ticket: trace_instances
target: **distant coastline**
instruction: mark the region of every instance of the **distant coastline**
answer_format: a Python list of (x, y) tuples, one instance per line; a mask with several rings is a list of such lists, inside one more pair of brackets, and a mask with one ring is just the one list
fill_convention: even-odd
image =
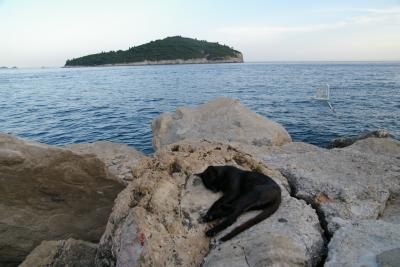
[(69, 66), (67, 65), (62, 68), (68, 68), (91, 67), (101, 67), (124, 66), (135, 66), (158, 65), (167, 65), (190, 64), (208, 64), (231, 63), (243, 63), (243, 58), (241, 55), (237, 57), (233, 57), (219, 60), (209, 60), (205, 58), (195, 59), (186, 59), (162, 60), (155, 61), (147, 60), (139, 62), (123, 63), (110, 64), (92, 65), (81, 65)]

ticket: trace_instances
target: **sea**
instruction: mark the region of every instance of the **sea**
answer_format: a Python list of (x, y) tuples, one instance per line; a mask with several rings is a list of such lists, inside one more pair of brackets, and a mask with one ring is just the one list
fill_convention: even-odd
[[(196, 106), (220, 96), (226, 96), (239, 100), (253, 111), (281, 124), (287, 129), (294, 141), (302, 141), (324, 147), (335, 137), (354, 136), (379, 128), (386, 128), (395, 138), (400, 139), (400, 62), (270, 62), (259, 63), (137, 66), (113, 67), (18, 69), (0, 69), (0, 132), (13, 134), (20, 137), (54, 145), (94, 142), (100, 140), (107, 140), (127, 144), (147, 154), (153, 153), (151, 121), (164, 112), (172, 112), (182, 106)], [(312, 98), (325, 87), (328, 83), (330, 90), (329, 102)]]

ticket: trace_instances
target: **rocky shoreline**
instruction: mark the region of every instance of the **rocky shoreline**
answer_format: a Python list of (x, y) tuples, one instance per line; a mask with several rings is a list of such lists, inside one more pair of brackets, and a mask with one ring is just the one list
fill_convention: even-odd
[(188, 60), (181, 59), (167, 60), (163, 60), (153, 61), (147, 60), (140, 62), (123, 63), (111, 64), (106, 64), (90, 66), (85, 65), (67, 66), (62, 67), (64, 68), (68, 68), (91, 67), (101, 67), (124, 66), (135, 66), (158, 65), (166, 65), (189, 64), (208, 64), (231, 63), (244, 63), (242, 54), (240, 54), (236, 57), (227, 57), (223, 59), (217, 60), (209, 60), (205, 58), (193, 59), (186, 59)]
[[(108, 266), (360, 266), (397, 266), (400, 260), (400, 141), (391, 138), (389, 134), (370, 134), (337, 143), (340, 148), (325, 149), (301, 142), (292, 142), (290, 135), (282, 126), (253, 112), (237, 101), (227, 98), (219, 98), (195, 108), (179, 108), (175, 113), (164, 113), (154, 120), (152, 126), (155, 155), (147, 156), (126, 145), (104, 142), (56, 147), (23, 140), (0, 133), (0, 266)], [(218, 238), (258, 212), (249, 212), (241, 216), (236, 224), (213, 239), (208, 238), (203, 234), (209, 225), (199, 223), (200, 215), (220, 196), (207, 190), (196, 175), (210, 165), (232, 165), (242, 169), (259, 171), (271, 177), (281, 186), (283, 201), (278, 211), (269, 218), (224, 243), (217, 242)]]

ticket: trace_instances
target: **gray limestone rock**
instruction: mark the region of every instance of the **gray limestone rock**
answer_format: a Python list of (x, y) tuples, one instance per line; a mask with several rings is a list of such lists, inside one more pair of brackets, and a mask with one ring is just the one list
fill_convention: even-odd
[[(314, 210), (303, 201), (293, 198), (284, 190), (282, 203), (278, 211), (269, 218), (254, 226), (228, 242), (217, 244), (210, 252), (204, 260), (204, 266), (210, 267), (219, 266), (316, 266), (322, 258), (324, 251), (324, 240), (321, 234), (322, 232), (318, 218)], [(243, 223), (253, 217), (259, 212), (252, 212), (244, 215), (239, 219), (236, 225)], [(231, 231), (234, 226), (221, 233), (218, 237), (221, 237)]]
[(257, 146), (281, 145), (291, 141), (291, 137), (288, 133), (281, 125), (251, 111), (238, 101), (229, 98), (221, 97), (207, 103), (194, 108), (183, 107), (178, 109), (173, 113), (164, 113), (154, 120), (152, 124), (153, 134), (153, 145), (156, 150), (166, 145), (171, 144), (186, 139), (199, 139), (203, 138), (211, 140), (216, 140), (226, 142), (237, 142)]
[(399, 265), (400, 261), (400, 247), (393, 249), (382, 252), (376, 256), (376, 260), (378, 265), (378, 267), (395, 267)]
[(384, 267), (392, 267), (399, 266), (400, 262), (400, 225), (388, 223), (378, 220), (363, 220), (361, 221), (356, 221), (336, 231), (328, 247), (328, 257), (324, 267), (373, 267), (377, 266)]
[(70, 238), (71, 239), (56, 241), (44, 241), (31, 252), (27, 257), (19, 266), (22, 267), (93, 267), (96, 253), (97, 245), (92, 243)]
[(328, 146), (329, 149), (336, 148), (341, 148), (349, 146), (356, 142), (356, 141), (372, 137), (377, 138), (385, 138), (392, 137), (388, 131), (384, 129), (379, 129), (374, 131), (373, 131), (354, 137), (345, 137), (339, 138), (332, 140)]
[[(134, 180), (119, 195), (116, 201), (105, 232), (100, 242), (96, 262), (97, 266), (199, 266), (207, 255), (205, 262), (206, 266), (215, 266), (237, 262), (253, 261), (257, 265), (277, 266), (292, 263), (296, 266), (315, 266), (323, 256), (324, 240), (318, 218), (314, 210), (303, 201), (290, 197), (286, 180), (280, 173), (257, 161), (251, 156), (228, 145), (216, 142), (187, 140), (166, 147), (158, 151), (153, 158), (144, 159), (134, 169)], [(259, 171), (270, 176), (281, 185), (283, 192), (283, 202), (277, 212), (271, 217), (223, 244), (213, 247), (210, 252), (210, 239), (205, 236), (208, 225), (199, 223), (199, 218), (220, 195), (206, 190), (199, 177), (193, 174), (202, 172), (208, 165), (232, 165), (243, 169)], [(252, 213), (244, 214), (234, 226), (255, 215), (257, 211)]]
[(386, 206), (383, 212), (383, 213), (379, 219), (389, 222), (394, 223), (400, 224), (400, 197), (399, 195), (395, 195), (387, 201)]
[[(243, 149), (263, 162), (280, 170), (287, 178), (294, 194), (298, 198), (303, 199), (317, 208), (322, 214), (330, 235), (340, 227), (356, 219), (378, 219), (383, 213), (386, 218), (392, 217), (392, 221), (398, 219), (392, 214), (398, 212), (398, 207), (390, 205), (391, 202), (398, 203), (398, 197), (400, 193), (400, 141), (389, 138), (382, 139), (374, 138), (368, 138), (357, 142), (352, 145), (342, 149), (325, 149), (307, 144), (294, 142), (278, 147), (263, 148), (247, 147)], [(385, 210), (387, 203), (390, 210)]]
[(65, 147), (76, 153), (81, 154), (95, 154), (98, 158), (104, 162), (110, 173), (115, 179), (125, 185), (127, 185), (133, 179), (132, 174), (132, 169), (137, 163), (144, 155), (140, 152), (135, 149), (128, 146), (128, 145), (105, 141), (99, 141), (94, 143), (80, 144), (66, 145)]
[(23, 261), (30, 251), (44, 240), (57, 240), (71, 237), (91, 241), (98, 241), (103, 233), (116, 196), (122, 190), (123, 186), (108, 178), (105, 166), (101, 161), (92, 155), (78, 155), (68, 150), (56, 147), (18, 139), (10, 135), (0, 134), (0, 265), (14, 266)]

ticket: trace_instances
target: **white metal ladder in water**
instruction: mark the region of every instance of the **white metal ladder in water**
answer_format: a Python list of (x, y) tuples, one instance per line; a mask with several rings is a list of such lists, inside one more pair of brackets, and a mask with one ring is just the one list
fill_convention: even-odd
[(315, 96), (313, 98), (314, 100), (325, 101), (326, 101), (330, 108), (333, 112), (336, 112), (333, 107), (331, 103), (330, 102), (330, 88), (329, 84), (324, 84), (326, 85), (318, 88), (317, 88)]

